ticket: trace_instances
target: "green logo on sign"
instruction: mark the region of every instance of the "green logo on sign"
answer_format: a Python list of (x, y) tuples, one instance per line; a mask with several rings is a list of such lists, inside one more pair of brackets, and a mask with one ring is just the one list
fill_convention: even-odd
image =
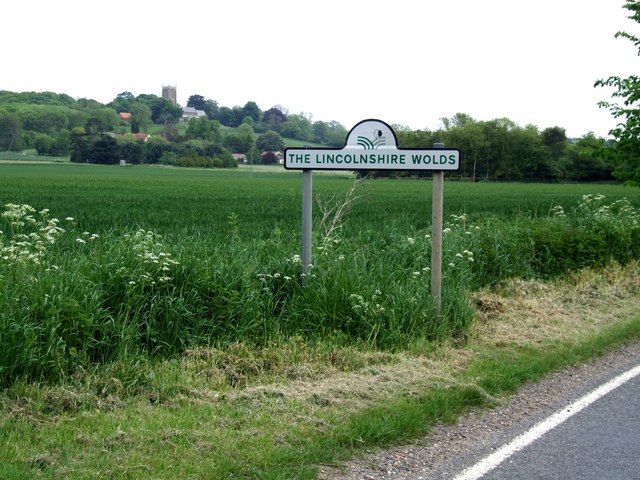
[(373, 140), (365, 136), (357, 136), (357, 144), (367, 150), (371, 150), (379, 148), (381, 146), (386, 144), (385, 136), (384, 138), (381, 130), (375, 130), (373, 133)]

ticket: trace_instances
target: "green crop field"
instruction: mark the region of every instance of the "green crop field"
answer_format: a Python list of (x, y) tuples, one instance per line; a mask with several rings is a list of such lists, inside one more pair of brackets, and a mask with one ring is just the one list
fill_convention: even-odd
[[(38, 209), (47, 208), (59, 216), (74, 216), (82, 228), (104, 231), (112, 229), (150, 228), (166, 234), (192, 231), (197, 234), (224, 238), (228, 232), (228, 217), (233, 213), (239, 216), (239, 227), (254, 236), (265, 237), (277, 226), (291, 235), (298, 231), (301, 207), (301, 175), (295, 172), (271, 173), (256, 168), (252, 177), (247, 169), (222, 171), (140, 167), (125, 168), (88, 165), (19, 165), (0, 165), (0, 202), (5, 203), (27, 203)], [(536, 217), (547, 216), (553, 206), (575, 207), (585, 194), (604, 194), (610, 201), (625, 197), (637, 203), (639, 196), (638, 191), (618, 185), (461, 183), (452, 181), (445, 184), (445, 215), (467, 213), (470, 217), (527, 215)], [(392, 224), (407, 229), (425, 228), (430, 223), (431, 185), (429, 181), (405, 180), (381, 180), (366, 182), (358, 192), (359, 199), (353, 206), (353, 213), (346, 227), (353, 226), (355, 230), (383, 228)], [(314, 194), (326, 199), (333, 197), (340, 200), (354, 183), (350, 175), (328, 175), (316, 174), (314, 178)]]
[[(356, 180), (351, 174), (314, 174), (313, 268), (305, 276), (300, 263), (302, 175), (275, 167), (216, 170), (30, 163), (0, 163), (0, 477), (9, 479), (54, 478), (228, 478), (315, 479), (320, 468), (363, 451), (422, 436), (435, 423), (453, 421), (472, 406), (493, 405), (497, 398), (551, 370), (579, 362), (638, 336), (637, 272), (640, 255), (640, 191), (618, 185), (509, 184), (445, 182), (445, 227), (443, 235), (443, 315), (436, 318), (430, 291), (431, 180)], [(522, 305), (522, 317), (488, 316), (516, 310)], [(502, 290), (515, 296), (530, 292), (532, 297), (496, 298)], [(545, 296), (537, 313), (532, 305), (536, 293)], [(551, 311), (551, 298), (565, 310)], [(491, 328), (502, 328), (506, 333), (496, 338)]]
[(84, 365), (108, 361), (131, 352), (166, 356), (196, 345), (221, 345), (238, 341), (260, 343), (297, 336), (344, 344), (364, 344), (372, 348), (395, 349), (412, 341), (441, 338), (462, 332), (473, 318), (465, 293), (513, 276), (528, 278), (556, 276), (575, 269), (637, 258), (640, 250), (639, 191), (616, 185), (505, 184), (445, 182), (443, 318), (435, 318), (429, 290), (430, 252), (431, 182), (427, 180), (381, 180), (356, 182), (352, 175), (314, 175), (314, 264), (311, 274), (305, 279), (300, 266), (301, 180), (300, 173), (238, 170), (210, 170), (80, 165), (0, 164), (0, 203), (3, 209), (0, 225), (0, 331), (4, 343), (0, 358), (0, 385), (9, 385), (18, 378), (54, 380)]

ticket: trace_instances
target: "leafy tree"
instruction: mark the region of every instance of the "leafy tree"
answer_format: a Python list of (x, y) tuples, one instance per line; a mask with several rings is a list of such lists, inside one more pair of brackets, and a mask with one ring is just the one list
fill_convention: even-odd
[(136, 100), (143, 102), (150, 108), (152, 121), (156, 124), (169, 125), (176, 123), (182, 117), (182, 110), (180, 106), (175, 105), (170, 101), (156, 95), (144, 94), (136, 96)]
[(317, 143), (326, 143), (328, 136), (329, 130), (328, 123), (321, 121), (315, 121), (312, 126), (312, 131), (314, 136), (313, 140)]
[(112, 131), (119, 121), (117, 113), (112, 108), (102, 108), (91, 111), (86, 123), (85, 128), (89, 135), (94, 135), (107, 132)]
[(23, 126), (25, 130), (29, 131), (45, 133), (54, 136), (56, 132), (68, 128), (68, 115), (69, 109), (66, 107), (62, 107), (46, 105), (31, 105), (29, 109), (23, 112), (22, 117)]
[(224, 106), (219, 109), (217, 118), (221, 124), (227, 126), (232, 127), (236, 126), (235, 123), (235, 115), (232, 109)]
[(88, 159), (90, 148), (90, 143), (84, 127), (76, 127), (71, 130), (70, 135), (70, 161), (76, 163), (83, 163), (89, 160)]
[(68, 126), (69, 130), (77, 127), (81, 127), (85, 126), (88, 118), (88, 115), (86, 111), (78, 110), (71, 110), (68, 115)]
[(567, 141), (566, 133), (565, 129), (556, 126), (554, 127), (546, 128), (541, 134), (543, 143), (548, 147), (553, 160), (558, 161), (565, 153)]
[(541, 135), (537, 127), (528, 124), (524, 128), (517, 126), (512, 130), (511, 137), (511, 149), (510, 153), (511, 167), (505, 176), (508, 179), (527, 179), (548, 181), (559, 176), (560, 172), (557, 163), (553, 161), (548, 149), (543, 143)]
[(285, 122), (287, 118), (286, 114), (282, 112), (282, 110), (276, 107), (271, 108), (263, 113), (263, 123), (267, 129), (275, 132), (279, 132), (281, 125)]
[(253, 121), (255, 123), (259, 122), (262, 116), (262, 112), (256, 103), (252, 101), (248, 101), (242, 109), (243, 122), (246, 117), (250, 117)]
[[(615, 176), (633, 185), (640, 186), (640, 76), (632, 75), (625, 78), (618, 76), (614, 76), (596, 81), (595, 86), (610, 87), (614, 88), (613, 98), (622, 100), (611, 102), (604, 101), (599, 103), (601, 107), (609, 109), (614, 118), (618, 119), (620, 123), (610, 132), (618, 141), (617, 153), (619, 157), (618, 164), (614, 172)], [(640, 23), (640, 0), (627, 0), (623, 7), (632, 13), (628, 18)], [(625, 38), (633, 42), (637, 49), (640, 56), (640, 38), (620, 30), (614, 36)]]
[(218, 115), (219, 117), (219, 107), (217, 102), (213, 100), (206, 100), (203, 109), (210, 120), (219, 120)]
[(458, 127), (463, 127), (468, 124), (476, 121), (473, 118), (467, 114), (463, 113), (457, 113), (450, 118), (442, 118), (440, 119), (445, 129), (446, 130)]
[(177, 155), (173, 152), (169, 151), (166, 151), (159, 157), (158, 162), (153, 162), (155, 163), (159, 163), (163, 165), (172, 165), (172, 166), (176, 164), (178, 159)]
[(36, 135), (31, 145), (36, 149), (38, 155), (66, 155), (69, 153), (70, 139), (69, 131), (59, 132), (55, 137), (40, 133)]
[(118, 139), (120, 157), (129, 163), (138, 164), (146, 163), (146, 150), (143, 143), (132, 136), (127, 136), (122, 139)]
[(250, 164), (253, 164), (258, 163), (261, 157), (261, 153), (258, 149), (254, 143), (246, 154), (246, 162)]
[(286, 121), (281, 124), (280, 131), (280, 135), (306, 141), (311, 141), (313, 138), (312, 124), (304, 115), (300, 114), (301, 115), (289, 115)]
[(255, 143), (254, 139), (255, 133), (253, 129), (250, 125), (244, 123), (238, 127), (237, 132), (238, 136), (242, 139), (243, 144), (243, 148), (242, 152), (246, 153)]
[(175, 124), (171, 124), (167, 123), (168, 124), (164, 124), (162, 136), (164, 139), (170, 142), (175, 142), (180, 140), (180, 134)]
[(88, 159), (89, 163), (104, 164), (115, 164), (119, 163), (120, 157), (120, 149), (116, 139), (108, 135), (101, 135), (91, 144), (91, 151)]
[(252, 128), (248, 124), (243, 124), (238, 127), (234, 133), (228, 134), (225, 137), (223, 143), (226, 148), (235, 153), (247, 153), (254, 144), (254, 138), (253, 140), (254, 133)]
[(148, 132), (152, 124), (151, 111), (149, 107), (142, 102), (135, 101), (131, 105), (131, 125), (132, 133)]
[(326, 142), (329, 146), (340, 147), (345, 145), (348, 133), (347, 129), (343, 125), (336, 121), (331, 121), (328, 123), (329, 131), (327, 137)]
[(261, 162), (266, 165), (270, 165), (274, 164), (278, 162), (278, 158), (276, 154), (274, 152), (270, 151), (266, 151), (262, 153), (261, 158)]
[(397, 136), (398, 144), (401, 148), (412, 148), (416, 149), (425, 148), (430, 148), (436, 140), (436, 137), (435, 133), (428, 130), (420, 130), (412, 131), (408, 129), (395, 130)]
[(220, 123), (216, 120), (210, 120), (205, 116), (197, 118), (192, 118), (189, 122), (185, 133), (187, 137), (210, 141), (220, 141)]
[(570, 165), (568, 177), (573, 180), (580, 181), (604, 181), (612, 179), (613, 164), (610, 157), (611, 157), (612, 148), (608, 145), (606, 140), (601, 138), (596, 138), (592, 131), (582, 137), (574, 144), (568, 146), (567, 150), (567, 154)]
[[(479, 175), (483, 164), (482, 160), (486, 157), (488, 148), (488, 141), (484, 124), (475, 120), (467, 114), (458, 113), (449, 119), (445, 118), (441, 119), (445, 129), (440, 140), (444, 142), (447, 146), (461, 149), (465, 153), (461, 157), (461, 165), (459, 173), (460, 176), (470, 178), (475, 181)], [(430, 147), (435, 141), (435, 137), (432, 136), (432, 143), (422, 145), (422, 147)]]
[(35, 148), (38, 155), (49, 155), (53, 148), (54, 140), (51, 136), (43, 133), (39, 133), (33, 140), (32, 145)]
[(80, 108), (86, 110), (94, 110), (102, 108), (104, 108), (104, 105), (103, 105), (97, 101), (92, 99), (91, 99), (82, 98), (77, 100), (76, 105)]
[(187, 107), (191, 107), (196, 109), (205, 111), (205, 107), (206, 103), (205, 98), (201, 95), (196, 95), (198, 94), (194, 95), (191, 95), (188, 100), (187, 103)]
[(270, 130), (261, 135), (257, 138), (256, 143), (257, 148), (261, 151), (280, 151), (284, 150), (284, 141), (280, 134), (274, 131)]
[(133, 107), (133, 102), (135, 101), (135, 97), (130, 91), (126, 91), (117, 95), (115, 99), (106, 106), (114, 109), (117, 113), (126, 112), (131, 112)]
[(160, 158), (162, 157), (164, 153), (171, 151), (171, 144), (164, 138), (160, 136), (155, 135), (150, 138), (144, 144), (146, 151), (146, 163), (150, 163), (152, 164), (159, 163)]
[(22, 131), (22, 124), (17, 115), (13, 113), (0, 111), (0, 150), (5, 150), (9, 151), (14, 150), (18, 150), (22, 148), (20, 138)]
[(232, 109), (233, 117), (233, 122), (231, 126), (236, 127), (240, 126), (241, 125), (244, 118), (244, 109), (238, 106), (234, 106)]

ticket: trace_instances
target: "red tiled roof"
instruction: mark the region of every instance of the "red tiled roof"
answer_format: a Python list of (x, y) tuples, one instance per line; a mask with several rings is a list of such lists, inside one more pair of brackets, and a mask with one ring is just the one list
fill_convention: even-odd
[(130, 119), (132, 114), (128, 112), (120, 112), (119, 115), (120, 118), (124, 120), (126, 120)]

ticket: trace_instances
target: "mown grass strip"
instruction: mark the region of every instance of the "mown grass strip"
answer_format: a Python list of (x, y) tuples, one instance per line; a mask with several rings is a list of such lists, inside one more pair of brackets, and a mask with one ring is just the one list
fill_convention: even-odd
[(506, 346), (475, 351), (474, 360), (448, 384), (376, 402), (356, 412), (332, 405), (315, 405), (305, 401), (293, 401), (277, 396), (243, 396), (215, 403), (162, 405), (155, 407), (141, 401), (113, 411), (101, 410), (55, 416), (25, 417), (10, 415), (0, 423), (0, 477), (10, 479), (35, 478), (99, 478), (110, 475), (119, 478), (205, 478), (286, 479), (310, 480), (317, 477), (319, 465), (333, 464), (373, 448), (384, 447), (422, 437), (436, 424), (451, 423), (469, 408), (489, 406), (495, 397), (512, 393), (527, 382), (538, 380), (548, 373), (598, 356), (640, 337), (640, 317), (606, 327), (598, 333), (568, 342), (550, 342), (537, 346)]
[(325, 435), (313, 436), (302, 450), (285, 450), (289, 463), (276, 462), (260, 473), (265, 476), (254, 478), (293, 479), (315, 478), (309, 476), (308, 462), (314, 459), (318, 463), (331, 463), (373, 447), (384, 447), (405, 442), (424, 436), (434, 425), (451, 423), (471, 408), (492, 405), (491, 396), (502, 396), (513, 393), (527, 383), (539, 380), (548, 373), (600, 356), (640, 337), (640, 317), (629, 321), (609, 326), (598, 333), (570, 343), (555, 342), (543, 345), (497, 349), (478, 352), (478, 356), (459, 377), (460, 384), (427, 391), (415, 396), (405, 396), (378, 403), (348, 418), (334, 419), (335, 427)]
[(580, 363), (601, 356), (614, 348), (629, 342), (640, 336), (640, 317), (630, 321), (609, 326), (600, 332), (572, 343), (551, 341), (542, 347), (529, 345), (514, 347), (508, 347), (491, 351), (478, 352), (478, 356), (469, 366), (464, 374), (465, 378), (476, 383), (490, 395), (499, 395), (510, 394), (526, 383), (539, 380), (548, 373), (576, 363)]

